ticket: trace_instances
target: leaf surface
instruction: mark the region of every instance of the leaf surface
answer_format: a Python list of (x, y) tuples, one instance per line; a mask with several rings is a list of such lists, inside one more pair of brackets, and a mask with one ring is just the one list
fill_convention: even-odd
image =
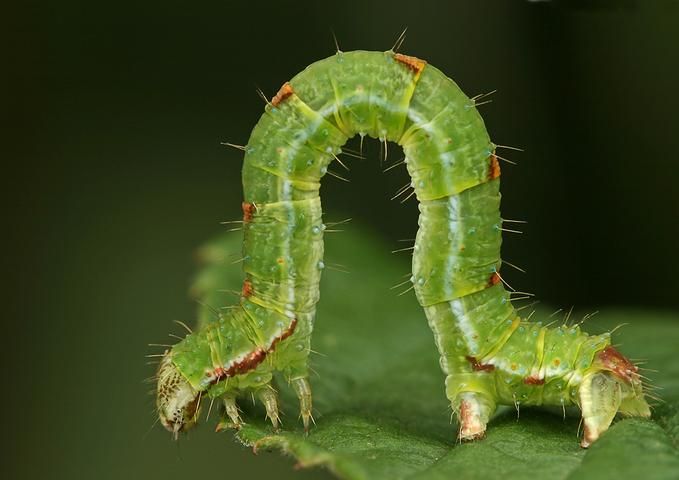
[[(443, 375), (439, 367), (437, 352), (425, 316), (411, 292), (398, 296), (411, 285), (409, 281), (394, 290), (389, 287), (409, 279), (409, 255), (389, 255), (389, 249), (368, 232), (350, 229), (339, 236), (326, 235), (326, 263), (331, 269), (334, 260), (350, 273), (329, 270), (324, 274), (312, 348), (317, 352), (311, 364), (317, 373), (312, 379), (316, 425), (306, 437), (297, 416), (297, 401), (288, 387), (279, 382), (283, 413), (283, 429), (275, 434), (264, 420), (264, 411), (248, 402), (241, 402), (247, 424), (235, 435), (244, 445), (258, 449), (274, 449), (295, 457), (301, 467), (323, 466), (342, 479), (527, 479), (540, 478), (563, 479), (679, 478), (679, 362), (675, 353), (679, 340), (679, 318), (669, 313), (615, 310), (600, 313), (584, 325), (590, 333), (599, 333), (623, 323), (630, 323), (615, 334), (614, 340), (629, 357), (647, 359), (646, 367), (660, 371), (649, 373), (653, 384), (663, 388), (659, 394), (665, 402), (658, 404), (651, 420), (621, 418), (587, 451), (578, 446), (579, 412), (556, 409), (501, 408), (490, 424), (485, 440), (458, 445), (455, 441), (457, 426), (451, 422), (451, 411), (444, 394)], [(227, 266), (239, 257), (240, 243), (236, 234), (206, 244), (199, 256), (206, 261), (193, 286), (193, 293), (209, 306), (222, 306), (236, 303), (223, 290), (239, 290), (242, 278), (239, 265)], [(199, 320), (206, 321), (213, 314), (206, 305), (199, 313)], [(549, 315), (538, 311), (534, 319)]]

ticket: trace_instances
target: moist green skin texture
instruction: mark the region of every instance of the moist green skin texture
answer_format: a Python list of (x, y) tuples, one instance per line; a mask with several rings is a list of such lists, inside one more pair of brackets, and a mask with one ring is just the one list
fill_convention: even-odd
[[(289, 381), (308, 377), (309, 344), (323, 263), (323, 229), (319, 191), (321, 179), (347, 139), (357, 134), (395, 142), (402, 146), (420, 210), (419, 229), (414, 247), (412, 280), (419, 303), (423, 306), (441, 355), (441, 366), (446, 376), (446, 393), (457, 413), (464, 395), (474, 394), (491, 414), (497, 404), (569, 405), (577, 402), (577, 390), (595, 355), (610, 343), (608, 335), (589, 336), (576, 328), (551, 329), (519, 318), (502, 283), (492, 284), (489, 277), (500, 270), (501, 231), (499, 178), (489, 179), (490, 158), (495, 148), (473, 103), (452, 80), (428, 64), (419, 72), (396, 60), (393, 52), (356, 51), (338, 54), (312, 64), (290, 81), (294, 93), (276, 106), (268, 105), (248, 140), (242, 174), (245, 202), (255, 205), (251, 219), (244, 223), (243, 266), (253, 291), (236, 307), (175, 346), (171, 352), (174, 363), (195, 389), (213, 396), (256, 389), (269, 385), (273, 371), (281, 371)], [(298, 321), (293, 335), (278, 344), (254, 370), (211, 384), (210, 373), (219, 367), (226, 368), (257, 348), (269, 350), (275, 338), (291, 326), (292, 318)]]

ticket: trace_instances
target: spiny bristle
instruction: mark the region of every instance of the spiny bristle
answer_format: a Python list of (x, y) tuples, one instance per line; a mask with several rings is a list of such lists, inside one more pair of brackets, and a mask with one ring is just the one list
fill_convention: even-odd
[(415, 246), (410, 246), (412, 247), (406, 247), (394, 250), (391, 251), (392, 254), (401, 252), (414, 250)]
[(516, 311), (520, 311), (533, 306), (539, 303), (539, 301), (535, 301), (523, 306), (515, 309)]
[(350, 183), (350, 180), (344, 177), (343, 177), (336, 173), (328, 169), (326, 173), (340, 180), (345, 182)]
[(409, 200), (412, 196), (416, 194), (416, 191), (413, 189), (411, 193), (403, 199), (400, 203), (402, 204)]
[(510, 146), (506, 145), (495, 144), (496, 149), (497, 148), (501, 148), (516, 151), (523, 152), (524, 150), (524, 149), (517, 147)]
[(221, 145), (226, 146), (237, 149), (242, 151), (246, 151), (246, 146), (234, 144), (229, 142), (220, 142)]
[(414, 289), (414, 285), (411, 285), (409, 288), (404, 291), (397, 294), (397, 296), (401, 296), (405, 294)]
[(513, 165), (517, 165), (517, 163), (501, 156), (496, 154), (495, 153), (495, 157), (499, 158), (498, 159)]
[(332, 154), (335, 159), (345, 170), (350, 171), (349, 167), (346, 165), (333, 153), (334, 154)]
[(496, 271), (495, 273), (501, 281), (507, 288), (513, 292), (516, 291), (512, 286), (508, 284), (500, 274), (500, 273)]
[(256, 91), (258, 95), (267, 105), (271, 105), (271, 102), (266, 96), (262, 90), (259, 86), (256, 86)]
[(475, 96), (470, 98), (470, 100), (472, 100), (475, 104), (478, 100), (482, 100), (482, 99), (494, 94), (497, 93), (497, 89), (492, 90), (492, 91), (475, 95)]
[(390, 287), (389, 289), (392, 290), (400, 287), (401, 286), (406, 284), (407, 283), (411, 282), (410, 278), (407, 279), (397, 284)]
[(514, 291), (508, 292), (510, 296), (513, 295), (524, 295), (532, 297), (536, 296), (535, 295), (535, 294), (528, 292), (520, 291), (516, 290)]
[(325, 224), (328, 226), (335, 226), (345, 224), (351, 221), (353, 219), (351, 218), (347, 218), (345, 219), (340, 221), (334, 222), (329, 222)]
[(406, 163), (406, 161), (405, 157), (399, 161), (389, 166), (383, 170), (381, 171), (384, 173), (385, 173), (401, 165)]
[(367, 158), (361, 154), (362, 153), (348, 148), (345, 146), (346, 147), (342, 147), (341, 152), (340, 150), (339, 154), (343, 154), (351, 157), (359, 159), (364, 160)]
[(609, 332), (611, 335), (619, 329), (623, 327), (631, 325), (627, 322), (625, 322), (620, 324), (619, 324), (611, 330)]
[(508, 261), (503, 259), (502, 262), (502, 263), (506, 264), (515, 269), (523, 273), (526, 273), (526, 270), (523, 269), (512, 263)]
[(490, 100), (480, 101), (482, 102), (472, 101), (471, 106), (476, 107), (482, 106), (487, 104), (492, 103), (492, 99), (488, 99)]
[(400, 48), (405, 39), (406, 33), (409, 27), (405, 27), (404, 29), (397, 38), (394, 44), (390, 50), (393, 52), (397, 52)]
[(183, 322), (179, 320), (173, 320), (173, 322), (181, 326), (186, 329), (189, 334), (193, 333), (192, 329), (189, 327)]
[[(219, 290), (215, 290), (219, 293), (223, 293), (239, 297), (242, 295), (242, 292), (240, 291), (229, 289), (217, 289)], [(219, 307), (222, 308), (224, 307)]]
[(339, 45), (338, 40), (335, 34), (334, 30), (331, 29), (331, 33), (333, 38), (335, 47), (336, 49), (336, 54), (342, 53), (341, 52)]
[(330, 270), (338, 271), (339, 272), (348, 274), (351, 273), (349, 270), (345, 269), (342, 265), (329, 263), (325, 263), (326, 268)]
[(534, 298), (530, 296), (520, 296), (518, 297), (513, 297), (511, 298), (511, 302), (521, 301), (529, 299), (530, 299)]

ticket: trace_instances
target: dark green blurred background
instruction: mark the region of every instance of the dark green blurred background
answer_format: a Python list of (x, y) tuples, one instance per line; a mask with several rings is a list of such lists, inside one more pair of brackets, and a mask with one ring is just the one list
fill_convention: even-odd
[[(550, 305), (594, 310), (614, 306), (675, 310), (679, 307), (678, 210), (679, 1), (562, 2), (486, 1), (410, 2), (380, 2), (54, 2), (50, 5), (24, 4), (6, 17), (4, 113), (6, 201), (6, 289), (3, 355), (10, 374), (4, 388), (4, 463), (11, 478), (221, 478), (249, 477), (306, 478), (326, 477), (322, 472), (294, 473), (291, 462), (266, 453), (257, 457), (234, 443), (229, 433), (216, 436), (205, 426), (177, 446), (154, 421), (152, 402), (141, 379), (154, 373), (144, 360), (148, 342), (165, 342), (173, 318), (191, 322), (195, 305), (187, 297), (194, 247), (224, 228), (218, 221), (239, 218), (241, 152), (221, 147), (221, 140), (244, 144), (263, 107), (255, 85), (271, 96), (281, 84), (311, 62), (333, 54), (332, 28), (343, 49), (388, 49), (405, 25), (410, 29), (402, 51), (428, 60), (456, 80), (469, 95), (499, 90), (481, 110), (494, 142), (526, 148), (524, 153), (504, 152), (520, 165), (503, 165), (503, 216), (529, 220), (523, 236), (506, 238), (502, 256), (528, 269), (528, 275), (510, 274), (513, 283)], [(387, 200), (407, 180), (404, 169), (381, 175), (376, 141), (367, 143), (368, 160), (351, 160), (350, 185), (328, 177), (322, 190), (329, 220), (351, 217), (383, 235), (386, 248), (403, 246), (396, 240), (414, 236), (417, 210), (414, 200), (403, 205)], [(395, 146), (390, 151), (392, 161), (400, 158)]]

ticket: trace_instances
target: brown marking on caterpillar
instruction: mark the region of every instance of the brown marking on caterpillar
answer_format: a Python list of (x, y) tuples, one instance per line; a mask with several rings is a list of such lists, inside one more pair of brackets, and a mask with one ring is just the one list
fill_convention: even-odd
[(254, 292), (254, 288), (250, 280), (249, 279), (245, 279), (242, 286), (242, 289), (241, 293), (242, 297), (247, 298), (251, 296)]
[(208, 373), (207, 376), (212, 377), (211, 383), (215, 383), (221, 379), (227, 376), (227, 369), (224, 368), (220, 366), (221, 367), (216, 367), (213, 371)]
[(545, 383), (545, 379), (534, 376), (529, 376), (524, 378), (523, 383), (527, 385), (542, 385)]
[(499, 274), (496, 272), (494, 272), (490, 277), (488, 282), (488, 286), (493, 286), (501, 282), (501, 280)]
[(246, 202), (242, 202), (243, 217), (243, 221), (246, 223), (250, 222), (256, 209), (254, 203)]
[(271, 101), (271, 106), (276, 107), (282, 102), (294, 93), (294, 92), (290, 84), (286, 82), (282, 86), (276, 94)]
[(501, 171), (499, 162), (497, 156), (493, 153), (490, 157), (488, 176), (488, 179), (491, 180), (496, 178), (500, 176)]
[(293, 318), (291, 323), (289, 327), (279, 336), (274, 339), (270, 347), (269, 352), (273, 351), (276, 345), (280, 342), (286, 339), (293, 334), (297, 324), (297, 319)]
[(583, 440), (581, 444), (584, 448), (586, 448), (590, 446), (596, 439), (596, 438), (592, 433), (591, 429), (588, 425), (587, 422), (584, 422), (584, 427)]
[(267, 354), (267, 352), (260, 348), (258, 348), (252, 352), (239, 362), (237, 362), (227, 369), (227, 376), (232, 376), (236, 374), (241, 374), (253, 369), (262, 362)]
[(638, 367), (632, 363), (612, 346), (608, 346), (597, 354), (597, 359), (602, 363), (603, 367), (609, 370), (621, 378), (631, 383), (636, 378), (638, 370)]
[(426, 65), (426, 61), (425, 61), (413, 56), (404, 55), (397, 52), (394, 56), (395, 60), (403, 64), (411, 70), (416, 74), (418, 74), (423, 70)]
[(276, 336), (267, 350), (258, 347), (254, 351), (247, 355), (244, 359), (234, 363), (228, 368), (221, 367), (216, 367), (212, 372), (208, 373), (210, 380), (210, 384), (214, 384), (226, 378), (245, 373), (255, 368), (264, 360), (267, 355), (273, 351), (278, 343), (284, 340), (294, 333), (297, 323), (297, 319), (293, 318), (289, 327), (277, 337)]
[(257, 367), (262, 362), (268, 353), (261, 348), (257, 348), (243, 359), (232, 364), (229, 368), (217, 367), (208, 375), (210, 378), (210, 384), (214, 384), (224, 379), (238, 374), (242, 374)]
[(473, 371), (480, 371), (491, 372), (495, 369), (494, 365), (490, 364), (484, 364), (478, 361), (475, 357), (471, 356), (465, 356), (466, 360), (469, 361), (472, 367)]

